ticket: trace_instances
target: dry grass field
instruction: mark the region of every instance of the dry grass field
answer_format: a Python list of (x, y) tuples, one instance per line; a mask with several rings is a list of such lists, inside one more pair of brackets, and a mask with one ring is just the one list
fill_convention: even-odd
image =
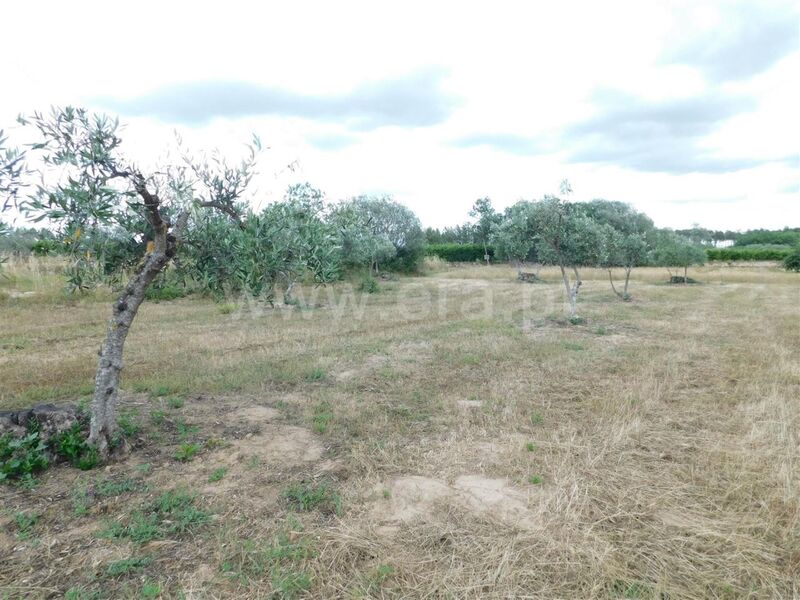
[[(127, 342), (122, 425), (134, 448), (128, 459), (88, 472), (61, 465), (43, 473), (34, 489), (0, 486), (0, 597), (86, 598), (798, 598), (800, 585), (800, 278), (769, 265), (713, 266), (689, 271), (700, 285), (665, 285), (665, 270), (635, 270), (629, 304), (613, 297), (604, 272), (586, 272), (578, 308), (586, 323), (571, 325), (562, 321), (562, 288), (554, 272), (542, 270), (546, 284), (518, 284), (510, 267), (430, 265), (425, 276), (382, 282), (380, 294), (362, 295), (346, 284), (302, 291), (303, 307), (267, 309), (245, 302), (222, 304), (194, 297), (144, 305)], [(109, 309), (107, 292), (75, 300), (62, 294), (57, 262), (12, 263), (0, 288), (0, 409), (42, 402), (79, 401), (88, 394)]]

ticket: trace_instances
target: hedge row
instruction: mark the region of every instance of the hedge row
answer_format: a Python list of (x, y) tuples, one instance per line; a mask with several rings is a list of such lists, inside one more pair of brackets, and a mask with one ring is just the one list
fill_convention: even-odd
[(708, 260), (713, 261), (777, 261), (782, 260), (788, 256), (791, 252), (791, 248), (752, 248), (745, 246), (740, 247), (716, 248), (707, 248), (707, 254)]
[[(426, 246), (426, 256), (436, 256), (448, 262), (471, 262), (484, 260), (484, 247), (480, 244), (466, 244), (447, 243), (443, 244), (432, 244)], [(494, 254), (493, 250), (490, 246), (487, 251), (490, 256)]]

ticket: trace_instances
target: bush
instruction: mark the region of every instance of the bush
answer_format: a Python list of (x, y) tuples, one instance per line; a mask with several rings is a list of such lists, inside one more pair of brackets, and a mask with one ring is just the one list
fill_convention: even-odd
[(36, 256), (46, 256), (58, 254), (61, 249), (60, 243), (55, 240), (45, 239), (41, 239), (33, 243), (31, 247), (31, 252)]
[(784, 260), (791, 252), (791, 248), (780, 246), (744, 246), (740, 247), (718, 248), (706, 248), (708, 260), (713, 261), (777, 261)]
[(365, 274), (362, 278), (358, 286), (358, 290), (363, 293), (372, 294), (380, 292), (380, 286), (377, 280), (369, 274)]
[(72, 465), (77, 467), (82, 470), (89, 470), (100, 464), (100, 457), (97, 449), (87, 443), (85, 433), (79, 424), (75, 424), (71, 429), (64, 431), (52, 442), (53, 450), (59, 455), (67, 459)]
[(783, 265), (786, 270), (791, 271), (800, 272), (800, 245), (799, 245), (791, 251), (783, 260)]
[(424, 256), (424, 248), (421, 246), (406, 246), (398, 248), (394, 257), (384, 260), (380, 265), (382, 270), (392, 271), (404, 273), (413, 273), (418, 271), (422, 260)]
[[(447, 243), (443, 244), (431, 244), (426, 247), (426, 256), (436, 256), (449, 262), (472, 262), (484, 260), (484, 247), (480, 244), (466, 244)], [(493, 247), (488, 247), (487, 251), (491, 258), (494, 254)]]
[(15, 438), (9, 434), (0, 437), (0, 482), (13, 478), (32, 478), (33, 474), (48, 467), (49, 462), (45, 453), (45, 445), (40, 437), (39, 432), (35, 431), (28, 434), (21, 438)]

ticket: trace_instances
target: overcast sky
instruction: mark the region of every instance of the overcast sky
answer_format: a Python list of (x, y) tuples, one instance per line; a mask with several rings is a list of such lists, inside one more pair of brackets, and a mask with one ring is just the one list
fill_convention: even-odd
[(440, 226), (463, 222), (474, 199), (489, 195), (498, 207), (556, 192), (562, 178), (571, 180), (575, 200), (602, 198), (630, 202), (663, 226), (682, 228), (696, 223), (716, 229), (800, 226), (800, 7), (797, 2), (596, 2), (239, 2), (26, 2), (0, 3), (0, 29), (4, 54), (0, 109), (0, 128), (9, 129), (18, 113), (67, 103), (118, 114), (125, 124), (124, 147), (143, 164), (158, 160), (178, 129), (190, 146), (237, 152), (254, 131), (270, 149), (262, 159), (257, 201), (278, 198), (289, 183), (308, 180), (333, 200), (363, 193), (388, 193), (414, 210), (425, 225)]

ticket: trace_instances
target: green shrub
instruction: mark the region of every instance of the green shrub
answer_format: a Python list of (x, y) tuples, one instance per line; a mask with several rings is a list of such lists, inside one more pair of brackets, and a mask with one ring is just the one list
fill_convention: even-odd
[(744, 246), (740, 247), (716, 248), (706, 248), (708, 260), (713, 261), (778, 261), (783, 260), (790, 254), (791, 250), (789, 247), (781, 246), (774, 246), (770, 247), (760, 246)]
[(160, 285), (154, 284), (148, 287), (145, 293), (145, 297), (149, 300), (154, 301), (169, 301), (187, 296), (187, 292), (186, 288), (180, 286), (172, 283), (165, 283)]
[(191, 461), (194, 457), (200, 450), (200, 445), (193, 443), (184, 443), (179, 446), (174, 455), (175, 459), (182, 462), (186, 462)]
[(21, 478), (31, 480), (34, 473), (46, 469), (49, 463), (45, 453), (46, 448), (44, 443), (40, 438), (39, 431), (34, 431), (21, 438), (16, 438), (8, 434), (0, 437), (0, 481)]
[(77, 467), (82, 470), (89, 470), (97, 466), (100, 462), (100, 456), (96, 448), (91, 445), (87, 442), (85, 433), (80, 424), (76, 423), (71, 429), (62, 432), (52, 443), (52, 447), (55, 452), (69, 461), (72, 465)]
[(361, 278), (358, 288), (358, 290), (363, 293), (372, 294), (380, 292), (380, 285), (377, 280), (377, 279), (368, 274)]
[(783, 263), (784, 268), (789, 271), (800, 272), (800, 245), (795, 248), (784, 258)]
[(217, 482), (222, 480), (226, 474), (228, 469), (225, 467), (221, 467), (214, 470), (211, 474), (208, 479), (209, 482)]
[(31, 246), (31, 252), (36, 256), (46, 256), (58, 254), (62, 248), (61, 244), (55, 240), (45, 239), (35, 241)]
[[(467, 244), (446, 243), (442, 244), (433, 244), (426, 246), (426, 256), (436, 256), (449, 262), (472, 262), (484, 260), (484, 247), (480, 244)], [(494, 249), (490, 246), (486, 251), (492, 258), (494, 255)]]

